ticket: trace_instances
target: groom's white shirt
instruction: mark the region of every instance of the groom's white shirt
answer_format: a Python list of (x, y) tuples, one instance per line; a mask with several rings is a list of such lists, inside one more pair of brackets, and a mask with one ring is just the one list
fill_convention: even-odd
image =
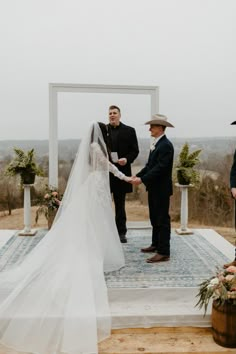
[(165, 134), (163, 134), (153, 140), (151, 144), (150, 149), (152, 152), (154, 150), (157, 143)]

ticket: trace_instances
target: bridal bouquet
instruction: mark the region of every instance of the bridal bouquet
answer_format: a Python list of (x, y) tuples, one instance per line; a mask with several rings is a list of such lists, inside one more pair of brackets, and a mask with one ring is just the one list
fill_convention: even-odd
[(50, 188), (50, 187), (46, 185), (46, 192), (43, 197), (43, 198), (40, 199), (39, 203), (40, 205), (36, 212), (35, 222), (37, 223), (38, 219), (40, 214), (44, 214), (47, 220), (49, 217), (50, 212), (56, 212), (59, 207), (61, 203), (62, 197), (63, 197), (56, 188)]
[(200, 298), (196, 305), (200, 308), (204, 307), (205, 314), (207, 310), (210, 299), (214, 300), (217, 305), (222, 305), (225, 303), (229, 303), (236, 306), (236, 266), (231, 266), (224, 270), (217, 270), (216, 275), (205, 281), (200, 284), (199, 293), (196, 295)]

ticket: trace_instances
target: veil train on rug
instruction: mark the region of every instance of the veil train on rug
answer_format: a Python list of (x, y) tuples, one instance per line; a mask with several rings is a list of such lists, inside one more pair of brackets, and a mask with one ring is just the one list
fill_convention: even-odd
[[(104, 273), (117, 270), (124, 266), (124, 255), (117, 231), (111, 204), (109, 185), (109, 163), (106, 154), (106, 148), (101, 131), (97, 123), (92, 123), (89, 128), (86, 137), (82, 139), (70, 176), (64, 196), (55, 221), (51, 229), (20, 265), (8, 271), (0, 273), (0, 343), (20, 351), (41, 354), (60, 354), (97, 353), (97, 342), (109, 336), (111, 328), (111, 319)], [(91, 149), (91, 144), (99, 144), (104, 155), (102, 160), (96, 149)]]

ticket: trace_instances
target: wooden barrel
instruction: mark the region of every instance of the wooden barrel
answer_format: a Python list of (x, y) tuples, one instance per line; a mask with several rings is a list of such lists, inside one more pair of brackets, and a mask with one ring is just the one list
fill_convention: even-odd
[(212, 310), (212, 323), (213, 337), (215, 342), (220, 345), (224, 347), (232, 348), (236, 348), (236, 305), (233, 305), (227, 302), (223, 305), (218, 306), (216, 302), (217, 301), (213, 301)]

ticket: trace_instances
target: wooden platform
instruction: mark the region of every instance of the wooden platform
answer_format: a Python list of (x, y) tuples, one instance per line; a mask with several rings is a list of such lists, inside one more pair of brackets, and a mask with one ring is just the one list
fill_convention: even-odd
[[(113, 330), (111, 337), (99, 344), (99, 354), (138, 354), (142, 353), (147, 354), (173, 354), (186, 353), (190, 354), (194, 353), (201, 354), (211, 354), (232, 353), (236, 354), (236, 348), (234, 349), (225, 348), (218, 345), (214, 342), (210, 328), (178, 327), (159, 328), (151, 328), (145, 329), (141, 328), (137, 329), (127, 329)], [(0, 345), (0, 354), (17, 354), (19, 353), (13, 349), (6, 348)], [(20, 352), (19, 354), (28, 354)]]
[(211, 328), (178, 327), (171, 327), (167, 328), (159, 327), (155, 328), (148, 328), (146, 329), (142, 328), (114, 330), (113, 329), (111, 337), (99, 344), (99, 354), (138, 354), (142, 353), (149, 354), (167, 354), (188, 353), (209, 354), (232, 353), (236, 354), (236, 349), (225, 348), (218, 345), (213, 340)]

